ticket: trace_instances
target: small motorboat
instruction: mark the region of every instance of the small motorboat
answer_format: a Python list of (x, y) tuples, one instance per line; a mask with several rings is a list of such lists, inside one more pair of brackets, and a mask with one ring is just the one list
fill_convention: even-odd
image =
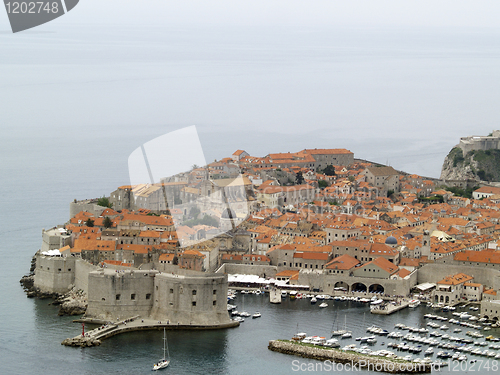
[(253, 314), (252, 317), (254, 319), (256, 318), (260, 318), (262, 316), (260, 312), (257, 312)]

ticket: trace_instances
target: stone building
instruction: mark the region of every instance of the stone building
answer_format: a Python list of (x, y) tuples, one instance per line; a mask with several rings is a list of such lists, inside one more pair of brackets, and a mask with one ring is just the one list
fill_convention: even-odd
[(381, 195), (386, 196), (388, 191), (399, 192), (400, 190), (400, 180), (399, 173), (394, 168), (385, 166), (386, 167), (367, 167), (362, 173), (365, 177), (367, 182), (376, 187), (379, 188)]
[(436, 303), (452, 304), (461, 300), (465, 298), (465, 284), (471, 282), (474, 278), (470, 276), (463, 273), (459, 273), (451, 276), (448, 276), (442, 280), (437, 282), (436, 288), (433, 292), (433, 301)]
[(59, 249), (65, 246), (70, 244), (71, 241), (71, 237), (64, 228), (53, 228), (46, 231), (44, 228), (42, 231), (42, 242), (41, 251), (46, 251), (50, 250)]

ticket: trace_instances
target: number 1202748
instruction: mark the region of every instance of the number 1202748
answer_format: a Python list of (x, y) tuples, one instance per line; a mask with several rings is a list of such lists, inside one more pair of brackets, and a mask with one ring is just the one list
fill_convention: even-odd
[(41, 1), (34, 2), (32, 1), (17, 1), (15, 2), (9, 2), (5, 3), (6, 8), (8, 13), (36, 14), (39, 13), (59, 13), (59, 2)]
[(491, 371), (491, 372), (496, 373), (499, 369), (499, 364), (497, 360), (477, 360), (470, 362), (465, 361), (449, 360), (448, 363), (448, 371), (453, 372), (474, 372), (483, 373)]

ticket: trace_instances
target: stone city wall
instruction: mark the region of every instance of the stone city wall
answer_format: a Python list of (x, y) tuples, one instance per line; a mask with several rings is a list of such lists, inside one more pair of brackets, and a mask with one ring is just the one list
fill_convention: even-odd
[(219, 274), (211, 274), (183, 275), (162, 273), (155, 276), (154, 285), (154, 304), (151, 317), (160, 321), (167, 320), (172, 324), (187, 325), (217, 325), (231, 322), (227, 310), (227, 276)]
[(128, 271), (120, 271), (105, 269), (89, 273), (88, 286), (88, 306), (86, 314), (87, 317), (106, 320), (125, 319), (137, 315), (144, 317), (149, 316), (153, 305), (154, 279), (159, 271), (146, 271), (142, 270)]
[(88, 293), (88, 283), (90, 271), (91, 272), (101, 269), (97, 266), (93, 265), (86, 261), (82, 259), (77, 258), (75, 262), (75, 273), (74, 284), (76, 288), (82, 290), (86, 293)]
[(500, 271), (490, 268), (475, 266), (456, 265), (435, 263), (425, 265), (418, 270), (418, 276), (417, 280), (419, 284), (428, 282), (432, 283), (436, 283), (447, 276), (453, 275), (459, 273), (464, 273), (474, 277), (474, 282), (482, 284), (487, 287), (492, 287), (495, 289), (500, 289)]

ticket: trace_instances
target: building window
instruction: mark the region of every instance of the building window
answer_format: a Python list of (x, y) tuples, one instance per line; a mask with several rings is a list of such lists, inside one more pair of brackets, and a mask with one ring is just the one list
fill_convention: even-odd
[(214, 299), (213, 304), (213, 306), (216, 306), (216, 301)]
[(146, 300), (149, 300), (151, 298), (151, 294), (149, 293), (147, 294), (146, 295)]
[(196, 301), (193, 301), (192, 304), (192, 306), (196, 306)]
[(131, 294), (131, 300), (135, 300), (136, 296), (136, 294)]
[(116, 294), (116, 300), (120, 300), (121, 295), (120, 294)]
[(192, 290), (192, 295), (196, 295), (197, 291), (196, 290)]
[(216, 295), (217, 293), (217, 291), (215, 290), (213, 290), (213, 295)]
[(102, 301), (105, 301), (105, 298), (103, 296)]
[(172, 288), (170, 290), (170, 294), (173, 294), (174, 292)]

